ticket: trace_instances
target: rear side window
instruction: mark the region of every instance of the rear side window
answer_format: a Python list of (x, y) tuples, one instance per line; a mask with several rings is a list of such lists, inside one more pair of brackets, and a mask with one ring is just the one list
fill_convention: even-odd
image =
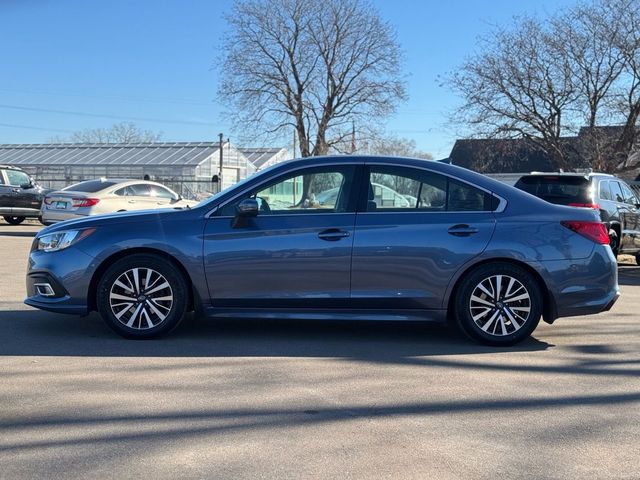
[(612, 200), (611, 194), (608, 181), (601, 181), (599, 185), (599, 198), (603, 200)]
[(4, 185), (5, 184), (4, 179), (4, 174), (3, 176), (4, 170), (0, 170), (0, 185)]
[(76, 191), (81, 192), (94, 193), (110, 187), (117, 183), (111, 181), (91, 180), (71, 185), (63, 189), (63, 191)]
[(492, 211), (496, 209), (499, 202), (490, 194), (463, 182), (436, 173), (423, 170), (404, 167), (372, 165), (370, 169), (370, 173), (366, 211), (408, 211), (412, 210), (425, 211)]
[(578, 203), (592, 203), (591, 196), (590, 182), (587, 177), (566, 175), (533, 175), (522, 177), (516, 182), (515, 187), (519, 189), (543, 199), (551, 203), (561, 204)]

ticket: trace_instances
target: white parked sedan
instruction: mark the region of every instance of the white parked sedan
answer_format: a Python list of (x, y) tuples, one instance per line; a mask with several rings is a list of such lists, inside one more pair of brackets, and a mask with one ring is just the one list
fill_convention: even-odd
[(199, 202), (184, 200), (181, 196), (170, 189), (158, 183), (142, 180), (98, 179), (81, 182), (47, 194), (42, 205), (42, 222), (47, 225), (66, 220), (101, 214), (137, 210), (194, 206)]

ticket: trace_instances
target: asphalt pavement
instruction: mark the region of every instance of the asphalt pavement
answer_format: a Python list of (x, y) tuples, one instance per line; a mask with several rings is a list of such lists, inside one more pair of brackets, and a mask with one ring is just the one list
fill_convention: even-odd
[(610, 312), (594, 316), (560, 319), (552, 326), (541, 323), (531, 340), (510, 349), (477, 346), (446, 327), (416, 324), (258, 321), (220, 322), (190, 316), (171, 336), (155, 341), (128, 341), (115, 336), (95, 314), (82, 318), (42, 312), (22, 305), (27, 254), (37, 225), (13, 227), (1, 224), (0, 237), (0, 479), (35, 478), (292, 478), (493, 479), (497, 478), (566, 479), (639, 479), (640, 469), (640, 268), (630, 264), (620, 266), (622, 297)]

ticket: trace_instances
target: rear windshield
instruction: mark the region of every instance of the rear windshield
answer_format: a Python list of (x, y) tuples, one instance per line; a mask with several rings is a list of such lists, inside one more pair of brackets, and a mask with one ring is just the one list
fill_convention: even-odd
[(110, 187), (116, 184), (116, 182), (108, 181), (94, 180), (90, 180), (71, 185), (63, 189), (63, 191), (72, 191), (85, 192), (92, 193), (97, 192)]
[(558, 204), (581, 203), (591, 203), (590, 182), (588, 178), (580, 176), (570, 176), (537, 175), (521, 177), (516, 183), (515, 187), (545, 200), (549, 202)]

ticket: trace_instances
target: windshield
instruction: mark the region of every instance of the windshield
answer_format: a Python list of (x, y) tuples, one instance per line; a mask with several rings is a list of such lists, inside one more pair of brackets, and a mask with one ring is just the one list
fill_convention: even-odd
[(263, 175), (287, 162), (280, 162), (262, 170), (240, 181), (201, 201), (197, 205), (197, 207), (201, 207), (214, 202), (223, 195), (232, 190), (237, 188), (241, 188), (250, 181), (252, 181), (258, 177)]
[(566, 205), (572, 203), (579, 203), (584, 204), (591, 203), (591, 195), (590, 182), (588, 178), (583, 176), (557, 175), (536, 175), (523, 177), (516, 182), (515, 187), (545, 200), (551, 203)]

